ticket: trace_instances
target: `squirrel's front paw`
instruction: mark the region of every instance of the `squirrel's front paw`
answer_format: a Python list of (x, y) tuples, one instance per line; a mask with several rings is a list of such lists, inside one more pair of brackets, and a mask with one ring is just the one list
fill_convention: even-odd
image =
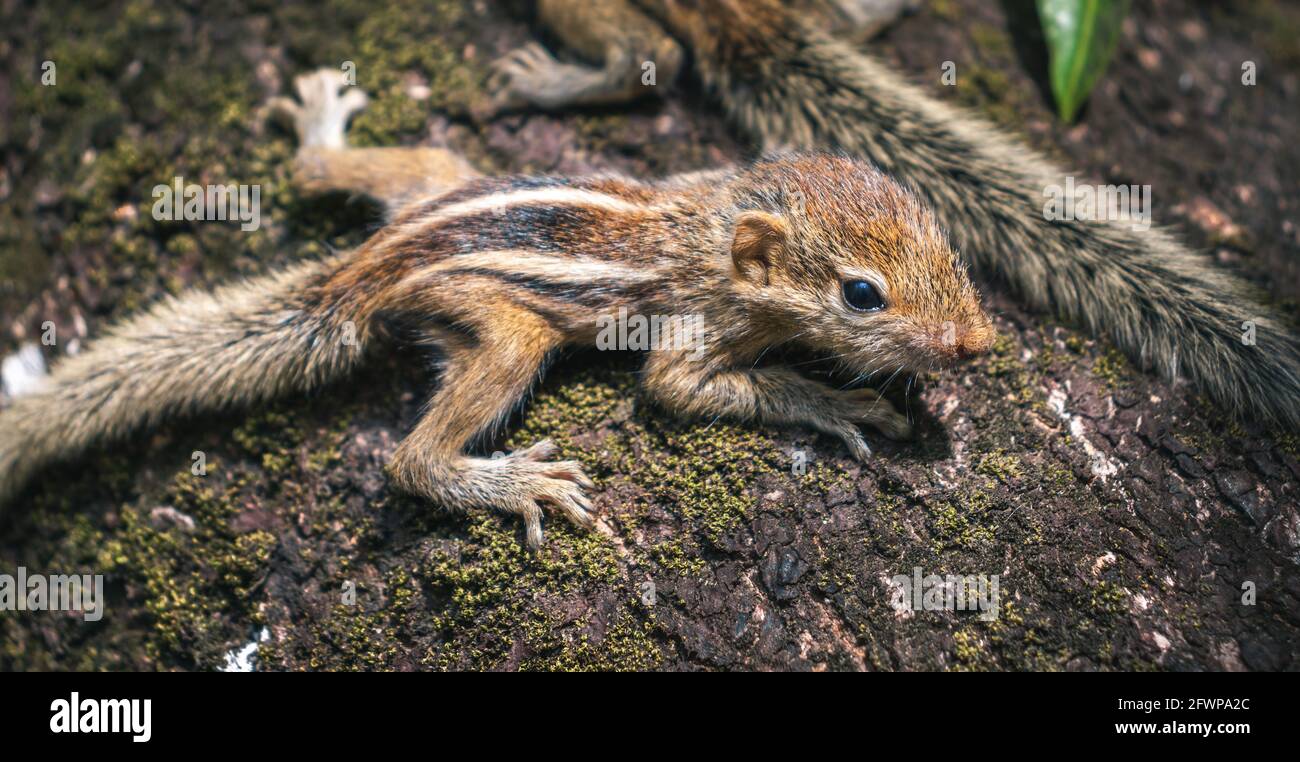
[(364, 91), (348, 87), (347, 77), (339, 69), (323, 68), (314, 72), (295, 77), (295, 85), (300, 103), (285, 97), (272, 98), (267, 105), (270, 115), (290, 121), (299, 137), (300, 147), (346, 148), (344, 135), (347, 123), (352, 115), (366, 106), (368, 101)]
[(548, 505), (559, 510), (573, 525), (590, 530), (595, 524), (591, 503), (583, 491), (594, 487), (593, 482), (585, 475), (576, 461), (551, 461), (545, 460), (556, 452), (556, 446), (549, 440), (543, 440), (528, 448), (487, 462), (484, 469), (503, 469), (505, 478), (502, 482), (498, 501), (500, 509), (521, 516), (525, 523), (527, 544), (533, 550), (539, 549), (543, 539), (541, 524), (541, 505)]
[(901, 440), (911, 438), (913, 431), (912, 425), (904, 415), (898, 412), (890, 402), (873, 389), (864, 388), (848, 390), (836, 390), (834, 403), (835, 417), (840, 420), (850, 420), (870, 425), (890, 439)]
[(839, 436), (855, 459), (864, 463), (869, 461), (872, 456), (872, 451), (866, 439), (854, 424), (845, 422), (838, 425), (835, 433)]
[(905, 416), (898, 412), (889, 401), (879, 395), (875, 390), (864, 388), (849, 390), (835, 390), (831, 407), (831, 424), (823, 429), (840, 437), (857, 460), (864, 462), (871, 458), (871, 449), (856, 424), (865, 423), (875, 428), (890, 439), (901, 440), (910, 438), (914, 430)]

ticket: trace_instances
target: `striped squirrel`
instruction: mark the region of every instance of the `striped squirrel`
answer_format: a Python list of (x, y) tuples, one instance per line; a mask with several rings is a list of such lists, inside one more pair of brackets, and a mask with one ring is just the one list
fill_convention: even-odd
[[(589, 57), (594, 24), (611, 51), (603, 54), (607, 62), (655, 60), (641, 40), (669, 36), (682, 45), (668, 57), (675, 72), (686, 51), (704, 88), (720, 102), (732, 121), (761, 148), (840, 151), (876, 164), (922, 197), (977, 271), (1009, 286), (1029, 307), (1056, 314), (1108, 338), (1140, 366), (1172, 380), (1182, 375), (1228, 413), (1291, 429), (1300, 427), (1300, 340), (1270, 310), (1251, 297), (1249, 286), (1160, 228), (1138, 230), (1122, 222), (1049, 219), (1043, 208), (1046, 188), (1064, 186), (1067, 173), (1024, 144), (976, 116), (935, 99), (854, 46), (823, 31), (826, 16), (774, 0), (547, 0), (539, 3), (539, 20), (562, 42)], [(561, 108), (553, 94), (566, 91), (564, 67), (535, 46), (505, 57), (498, 65), (495, 101), (513, 104), (529, 103), (542, 82), (552, 96), (546, 107)], [(841, 11), (874, 29), (897, 14), (905, 3), (867, 0), (822, 0), (812, 5)], [(590, 9), (631, 2), (644, 23), (660, 23), (653, 31), (630, 32), (609, 25)], [(1256, 331), (1253, 344), (1241, 340), (1248, 325)]]
[[(247, 404), (345, 376), (384, 335), (413, 335), (442, 352), (440, 384), (421, 419), (397, 448), (389, 468), (393, 484), (451, 511), (498, 509), (523, 517), (529, 547), (541, 545), (541, 505), (581, 527), (595, 522), (584, 490), (593, 486), (575, 462), (549, 460), (556, 450), (547, 440), (500, 458), (473, 457), (466, 448), (501, 426), (557, 350), (595, 343), (599, 319), (621, 309), (637, 314), (702, 316), (698, 346), (651, 347), (642, 372), (643, 391), (670, 412), (804, 426), (839, 437), (858, 459), (871, 455), (858, 424), (865, 423), (896, 439), (910, 435), (908, 420), (872, 389), (834, 389), (779, 365), (759, 365), (765, 349), (788, 341), (837, 358), (860, 377), (946, 366), (990, 349), (995, 334), (972, 283), (931, 213), (912, 195), (865, 162), (819, 154), (780, 154), (741, 168), (714, 170), (645, 183), (617, 176), (484, 178), (437, 149), (347, 149), (343, 124), (364, 99), (340, 92), (341, 73), (325, 71), (298, 80), (301, 103), (275, 102), (297, 125), (303, 143), (295, 167), (310, 188), (364, 190), (388, 204), (391, 221), (355, 250), (213, 291), (174, 298), (119, 326), (56, 366), (47, 387), (0, 412), (0, 497), (11, 496), (40, 466), (174, 416)], [(408, 157), (429, 167), (432, 177), (405, 167)]]

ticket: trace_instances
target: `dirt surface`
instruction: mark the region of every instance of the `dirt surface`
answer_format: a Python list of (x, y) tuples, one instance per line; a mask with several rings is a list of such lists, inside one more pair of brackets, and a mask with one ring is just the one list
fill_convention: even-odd
[[(0, 612), (0, 669), (214, 669), (251, 642), (259, 669), (1300, 669), (1300, 436), (1232, 422), (1190, 392), (1143, 376), (1110, 346), (1041, 315), (1028, 314), (987, 283), (1001, 338), (992, 357), (889, 393), (919, 421), (914, 443), (876, 442), (877, 460), (858, 466), (838, 442), (800, 432), (670, 420), (635, 396), (636, 357), (591, 353), (562, 361), (494, 451), (552, 437), (592, 473), (606, 532), (583, 535), (550, 521), (544, 551), (527, 555), (517, 523), (499, 515), (449, 516), (390, 490), (381, 469), (435, 381), (419, 353), (396, 345), (351, 383), (228, 418), (184, 422), (46, 473), (0, 520), (0, 572), (104, 573), (108, 614), (94, 624), (70, 614)], [(373, 103), (349, 132), (357, 145), (450, 144), (486, 171), (671, 173), (737, 160), (747, 151), (690, 84), (630, 109), (505, 117), (481, 128), (466, 117), (492, 58), (531, 38), (525, 13), (489, 2), (234, 2), (218, 17), (166, 2), (0, 3), (0, 354), (8, 355), (52, 321), (61, 340), (44, 351), (51, 362), (151, 300), (357, 243), (377, 222), (374, 208), (355, 199), (298, 197), (286, 180), (292, 136), (260, 125), (258, 106), (300, 72), (351, 60)], [(1042, 82), (1043, 55), (1028, 1), (936, 0), (868, 46), (936, 95), (977, 109), (1056, 157), (1105, 182), (1152, 184), (1156, 217), (1249, 275), (1289, 317), (1300, 313), (1300, 140), (1300, 10), (1294, 3), (1137, 1), (1116, 60), (1075, 127), (1057, 124)], [(230, 224), (156, 222), (149, 213), (152, 187), (181, 174), (187, 181), (261, 183), (264, 226), (249, 234)], [(998, 575), (996, 618), (965, 611), (914, 611), (898, 604), (893, 577), (914, 574)], [(942, 61), (957, 63), (958, 85), (940, 85)], [(1240, 85), (1242, 62), (1257, 63), (1258, 85)], [(43, 60), (57, 63), (57, 85), (40, 85)], [(193, 452), (204, 452), (207, 475), (191, 473)]]

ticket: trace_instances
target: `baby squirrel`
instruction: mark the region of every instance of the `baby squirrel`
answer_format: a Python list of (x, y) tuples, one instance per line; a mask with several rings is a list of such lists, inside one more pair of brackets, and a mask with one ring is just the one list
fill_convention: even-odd
[[(1065, 173), (1036, 151), (981, 118), (932, 97), (862, 51), (824, 31), (837, 16), (874, 30), (914, 3), (901, 0), (630, 0), (547, 0), (539, 4), (538, 19), (562, 42), (588, 58), (593, 35), (605, 40), (605, 62), (656, 60), (643, 40), (669, 37), (682, 46), (667, 57), (674, 73), (687, 52), (698, 77), (739, 128), (761, 148), (840, 151), (874, 163), (921, 196), (975, 268), (1012, 289), (1026, 303), (1107, 336), (1141, 367), (1155, 369), (1168, 379), (1185, 376), (1227, 412), (1290, 429), (1300, 428), (1300, 342), (1279, 317), (1253, 297), (1249, 286), (1162, 229), (1136, 229), (1124, 222), (1051, 219), (1044, 212), (1044, 189), (1064, 185)], [(495, 101), (561, 107), (556, 97), (570, 80), (563, 65), (534, 48), (525, 56), (507, 55), (498, 65)], [(654, 29), (633, 31), (602, 20), (621, 4), (635, 9), (643, 24), (658, 22)], [(532, 95), (544, 88), (550, 95), (542, 105)], [(1255, 342), (1242, 341), (1246, 328), (1254, 328)]]
[[(382, 335), (413, 334), (444, 355), (439, 387), (413, 430), (400, 444), (388, 469), (395, 485), (451, 511), (498, 509), (523, 517), (529, 547), (541, 545), (541, 506), (549, 506), (580, 527), (593, 525), (588, 480), (574, 461), (550, 461), (555, 449), (547, 440), (497, 459), (470, 456), (465, 449), (501, 426), (558, 350), (595, 343), (600, 319), (620, 311), (643, 315), (695, 315), (701, 318), (695, 345), (651, 348), (641, 376), (645, 393), (670, 412), (812, 428), (841, 438), (856, 458), (871, 452), (857, 425), (865, 423), (896, 439), (910, 435), (908, 421), (872, 389), (840, 390), (759, 361), (767, 348), (791, 342), (834, 357), (862, 377), (944, 367), (990, 349), (995, 333), (970, 280), (931, 212), (912, 194), (863, 161), (818, 154), (772, 156), (744, 168), (689, 174), (650, 184), (616, 176), (478, 178), (434, 149), (423, 149), (456, 188), (428, 193), (430, 181), (381, 156), (364, 179), (364, 188), (389, 204), (392, 220), (357, 249), (240, 284), (168, 300), (114, 329), (56, 367), (47, 388), (0, 412), (0, 498), (11, 497), (40, 466), (176, 415), (226, 408), (314, 387), (352, 371)], [(304, 144), (297, 163), (312, 188), (349, 188), (360, 156), (343, 145), (341, 124), (360, 102), (338, 94), (338, 75), (325, 72), (298, 80), (303, 104), (276, 103), (296, 119)]]

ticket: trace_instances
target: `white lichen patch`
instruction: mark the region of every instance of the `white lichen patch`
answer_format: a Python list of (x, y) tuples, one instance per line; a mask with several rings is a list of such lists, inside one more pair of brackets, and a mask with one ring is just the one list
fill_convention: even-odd
[(271, 632), (264, 626), (251, 641), (237, 649), (232, 650), (226, 654), (226, 662), (220, 671), (227, 672), (252, 672), (256, 670), (256, 654), (258, 645), (269, 640)]
[(44, 385), (48, 374), (44, 359), (37, 344), (29, 342), (22, 345), (17, 352), (6, 357), (0, 363), (0, 387), (7, 398), (13, 399), (36, 392)]
[(902, 621), (910, 620), (914, 615), (911, 596), (906, 588), (888, 576), (881, 574), (880, 579), (887, 592), (887, 599), (896, 619)]
[(1069, 413), (1066, 408), (1067, 393), (1064, 388), (1058, 387), (1050, 392), (1047, 402), (1048, 406), (1066, 425), (1071, 437), (1081, 444), (1089, 460), (1091, 473), (1105, 482), (1119, 471), (1118, 463), (1099, 450), (1086, 435), (1086, 430), (1082, 419)]

